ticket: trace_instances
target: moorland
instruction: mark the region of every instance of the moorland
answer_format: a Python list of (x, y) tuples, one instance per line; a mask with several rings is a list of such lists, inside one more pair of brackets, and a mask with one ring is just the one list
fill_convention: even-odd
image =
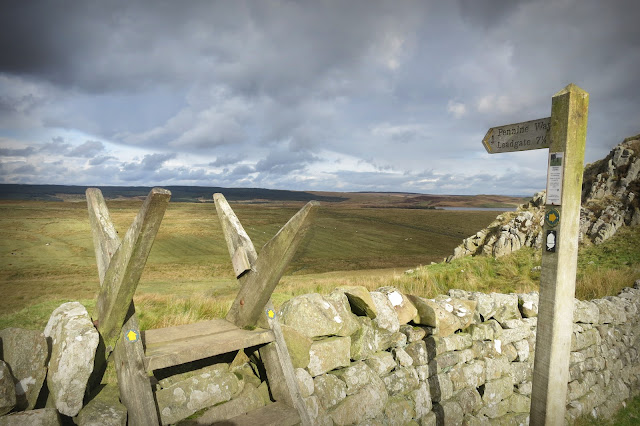
[[(463, 239), (489, 224), (499, 212), (478, 210), (440, 210), (433, 207), (513, 207), (523, 200), (517, 197), (476, 196), (430, 196), (415, 194), (362, 193), (308, 193), (285, 196), (263, 193), (258, 199), (249, 194), (229, 201), (258, 251), (304, 203), (308, 194), (322, 201), (310, 230), (273, 295), (276, 306), (294, 295), (312, 292), (327, 293), (340, 285), (363, 285), (371, 289), (390, 284), (411, 293), (431, 297), (455, 287), (483, 291), (524, 292), (538, 289), (540, 253), (532, 249), (525, 249), (500, 259), (485, 257), (460, 259), (450, 264), (442, 262)], [(80, 300), (91, 311), (94, 307), (99, 285), (86, 204), (83, 195), (56, 193), (54, 197), (68, 201), (0, 200), (0, 295), (0, 329), (9, 325), (42, 330), (52, 310), (65, 301)], [(155, 328), (224, 316), (238, 289), (213, 202), (197, 202), (171, 201), (165, 215), (134, 298), (142, 328)], [(636, 226), (625, 230), (604, 245), (584, 248), (580, 254), (578, 296), (586, 298), (614, 294), (617, 288), (632, 284), (634, 276), (640, 277), (640, 233)], [(107, 203), (114, 223), (121, 236), (125, 233), (142, 204), (142, 197), (115, 194)]]

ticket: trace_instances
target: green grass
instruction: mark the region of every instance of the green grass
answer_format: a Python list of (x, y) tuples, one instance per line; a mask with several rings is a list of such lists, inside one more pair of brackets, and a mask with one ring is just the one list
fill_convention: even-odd
[(636, 396), (625, 403), (625, 404), (615, 415), (612, 419), (595, 419), (589, 415), (585, 415), (577, 420), (574, 425), (577, 426), (634, 426), (640, 424), (640, 396)]

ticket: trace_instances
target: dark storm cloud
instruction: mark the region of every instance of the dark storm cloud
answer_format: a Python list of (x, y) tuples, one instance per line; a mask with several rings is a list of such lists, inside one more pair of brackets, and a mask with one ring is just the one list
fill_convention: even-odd
[(28, 147), (24, 148), (15, 149), (7, 148), (0, 148), (0, 156), (14, 157), (17, 156), (26, 157), (30, 156), (36, 152), (36, 149), (33, 147)]
[[(551, 96), (572, 81), (591, 93), (587, 162), (601, 157), (624, 137), (639, 132), (640, 94), (636, 75), (640, 65), (640, 2), (616, 0), (601, 3), (594, 0), (537, 1), (459, 0), (454, 2), (322, 1), (217, 2), (129, 1), (92, 2), (88, 1), (4, 1), (0, 22), (0, 138), (26, 129), (42, 135), (35, 145), (30, 135), (0, 147), (4, 152), (32, 156), (66, 156), (68, 175), (55, 165), (35, 166), (41, 177), (81, 181), (92, 167), (100, 178), (152, 184), (162, 181), (210, 184), (212, 177), (230, 185), (312, 186), (316, 189), (351, 188), (423, 188), (430, 191), (484, 191), (487, 187), (503, 193), (544, 186), (544, 172), (530, 166), (532, 155), (487, 158), (479, 143), (487, 127), (549, 115)], [(506, 166), (524, 179), (513, 178), (511, 185), (499, 184)], [(335, 172), (338, 160), (352, 169)], [(213, 175), (208, 168), (226, 168), (222, 175)], [(10, 169), (3, 167), (1, 179), (10, 179)], [(58, 128), (82, 134), (75, 139)], [(433, 176), (420, 176), (423, 169), (433, 170)]]

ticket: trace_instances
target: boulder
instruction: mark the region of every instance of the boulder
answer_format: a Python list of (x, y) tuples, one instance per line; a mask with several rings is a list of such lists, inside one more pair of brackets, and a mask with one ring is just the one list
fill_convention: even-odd
[(333, 371), (329, 374), (334, 375), (346, 383), (346, 394), (351, 395), (357, 392), (377, 378), (377, 376), (371, 368), (365, 363), (361, 361), (353, 363), (348, 367)]
[(307, 370), (314, 377), (340, 367), (344, 367), (349, 366), (351, 357), (350, 354), (351, 339), (348, 337), (333, 337), (313, 342), (310, 351), (310, 361)]
[(415, 414), (415, 406), (413, 401), (403, 396), (392, 396), (394, 397), (389, 397), (386, 405), (384, 409), (384, 415), (388, 425), (409, 425)]
[(225, 369), (214, 366), (198, 370), (198, 373), (171, 385), (156, 392), (156, 398), (162, 424), (168, 424), (175, 423), (205, 408), (227, 401), (240, 392), (240, 383), (236, 375)]
[(375, 353), (365, 360), (365, 363), (379, 376), (383, 376), (391, 372), (397, 365), (392, 354), (386, 351), (381, 351)]
[(378, 327), (383, 328), (391, 332), (398, 332), (400, 325), (397, 313), (393, 305), (386, 295), (380, 292), (371, 292), (370, 294), (377, 311), (377, 316), (373, 321)]
[(307, 397), (311, 396), (314, 392), (314, 384), (313, 379), (309, 373), (305, 369), (301, 368), (296, 368), (294, 372), (296, 377), (297, 382), (300, 392), (303, 397)]
[(348, 396), (330, 410), (329, 414), (336, 425), (347, 425), (356, 424), (366, 420), (378, 417), (383, 411), (388, 400), (388, 394), (381, 379), (376, 376), (371, 382), (355, 394)]
[(415, 368), (411, 367), (399, 367), (394, 371), (387, 375), (382, 377), (382, 379), (387, 390), (390, 395), (405, 394), (419, 387), (419, 379)]
[(102, 388), (99, 393), (84, 406), (80, 411), (74, 422), (79, 426), (126, 426), (127, 422), (127, 411), (124, 405), (120, 404), (118, 386), (115, 384), (110, 384)]
[(353, 313), (360, 316), (367, 316), (372, 319), (376, 318), (377, 314), (377, 309), (367, 289), (363, 286), (346, 286), (342, 287), (338, 287), (336, 290), (344, 293), (347, 297)]
[(4, 361), (0, 360), (0, 417), (11, 411), (16, 406), (16, 395), (14, 381), (10, 371), (7, 365)]
[(287, 301), (281, 306), (279, 317), (282, 324), (290, 326), (309, 338), (337, 335), (341, 333), (343, 326), (343, 320), (340, 314), (332, 304), (319, 294), (314, 293), (298, 296)]
[(288, 351), (294, 368), (306, 368), (310, 362), (309, 353), (313, 340), (294, 328), (283, 324), (281, 328)]
[(314, 395), (318, 397), (321, 406), (328, 410), (346, 398), (346, 383), (334, 375), (328, 374), (323, 374), (325, 375), (318, 376), (313, 379), (315, 392)]
[(252, 411), (264, 406), (265, 404), (257, 388), (253, 384), (248, 384), (243, 389), (241, 393), (231, 400), (207, 409), (202, 415), (196, 418), (181, 422), (180, 423), (181, 426), (209, 425), (220, 423), (224, 424), (226, 420)]
[(439, 301), (432, 299), (427, 299), (412, 295), (408, 295), (409, 298), (417, 309), (417, 314), (413, 321), (416, 323), (429, 326), (434, 327), (433, 335), (446, 336), (453, 334), (457, 330), (461, 328), (462, 324), (459, 318), (453, 314), (453, 306), (444, 302)]
[(32, 426), (58, 426), (62, 425), (58, 412), (55, 408), (45, 408), (43, 409), (32, 410), (13, 413), (6, 416), (0, 417), (0, 426), (23, 426), (27, 425)]
[(533, 292), (525, 294), (518, 294), (518, 306), (520, 310), (522, 317), (527, 318), (537, 317), (538, 311), (539, 296), (537, 292)]
[(400, 324), (405, 324), (412, 320), (416, 316), (417, 312), (416, 308), (407, 297), (395, 288), (393, 287), (382, 287), (376, 291), (383, 293), (391, 303), (397, 314), (398, 320)]
[(30, 410), (34, 408), (47, 373), (46, 363), (49, 355), (49, 351), (45, 337), (42, 332), (17, 328), (8, 328), (0, 331), (0, 346), (3, 359), (9, 366), (15, 383), (16, 403), (17, 410)]
[(337, 311), (341, 321), (341, 329), (337, 334), (341, 336), (351, 336), (359, 327), (356, 315), (353, 314), (347, 297), (344, 293), (335, 291), (324, 298), (332, 304)]
[(99, 335), (92, 322), (84, 306), (77, 302), (68, 302), (58, 307), (51, 315), (44, 331), (44, 335), (51, 343), (51, 354), (47, 379), (48, 389), (57, 409), (61, 413), (72, 417), (78, 414), (83, 405), (83, 400), (89, 378), (93, 370), (96, 351), (99, 341)]

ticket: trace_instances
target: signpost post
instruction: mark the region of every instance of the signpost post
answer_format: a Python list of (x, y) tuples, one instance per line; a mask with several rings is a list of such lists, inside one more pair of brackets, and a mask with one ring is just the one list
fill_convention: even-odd
[(573, 325), (573, 309), (577, 263), (580, 209), (589, 97), (588, 93), (571, 83), (553, 96), (550, 118), (503, 126), (490, 129), (483, 140), (484, 147), (490, 154), (544, 148), (550, 148), (547, 181), (547, 200), (543, 232), (544, 236), (536, 345), (530, 418), (530, 425), (563, 425), (564, 421), (571, 340)]

